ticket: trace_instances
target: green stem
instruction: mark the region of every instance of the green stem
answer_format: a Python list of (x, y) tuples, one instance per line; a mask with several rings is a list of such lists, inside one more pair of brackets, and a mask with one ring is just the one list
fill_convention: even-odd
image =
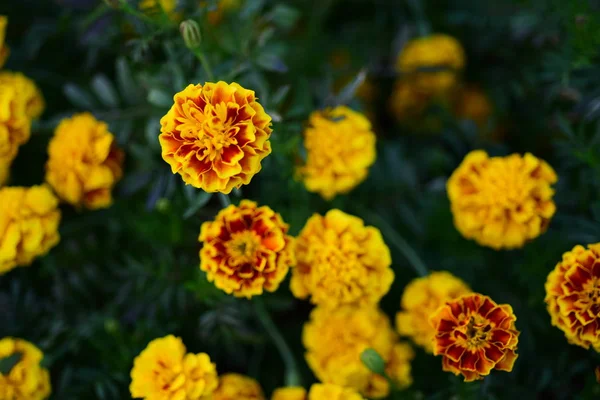
[(202, 65), (205, 71), (209, 81), (215, 82), (214, 81), (214, 75), (211, 68), (210, 64), (208, 60), (200, 48), (199, 47), (192, 50), (195, 56), (198, 58)]
[(232, 204), (230, 199), (228, 195), (223, 193), (219, 193), (219, 199), (221, 202), (223, 208), (225, 208)]
[(296, 361), (290, 348), (274, 323), (265, 306), (263, 299), (260, 297), (255, 297), (253, 301), (254, 308), (259, 320), (277, 348), (283, 360), (285, 367), (285, 386), (301, 386), (301, 380)]

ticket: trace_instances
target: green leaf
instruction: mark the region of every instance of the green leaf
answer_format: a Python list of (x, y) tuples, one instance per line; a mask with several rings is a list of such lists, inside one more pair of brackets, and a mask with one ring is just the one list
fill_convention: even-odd
[(204, 206), (208, 203), (212, 196), (212, 193), (208, 193), (201, 191), (196, 197), (185, 212), (184, 211), (183, 218), (186, 219), (193, 215)]
[(294, 8), (287, 5), (282, 4), (278, 4), (271, 13), (271, 18), (276, 25), (281, 28), (288, 30), (295, 26), (300, 17), (300, 11)]
[(259, 66), (266, 70), (275, 72), (284, 73), (288, 71), (288, 67), (287, 66), (280, 57), (274, 54), (270, 53), (263, 53), (257, 57), (256, 62)]
[(107, 77), (101, 74), (96, 76), (92, 79), (91, 86), (98, 98), (99, 98), (103, 105), (110, 108), (114, 108), (118, 107), (119, 103), (119, 98), (115, 89), (113, 85)]
[(139, 89), (135, 81), (132, 73), (128, 63), (124, 58), (119, 58), (116, 62), (116, 79), (118, 88), (121, 95), (127, 104), (132, 105), (139, 103)]
[(158, 89), (151, 89), (148, 95), (148, 100), (152, 105), (163, 108), (170, 107), (173, 103), (172, 97), (166, 92), (162, 90)]
[(90, 110), (96, 109), (97, 105), (90, 94), (77, 85), (72, 83), (67, 83), (63, 88), (63, 93), (71, 103), (73, 105), (81, 109)]
[(366, 69), (362, 69), (354, 78), (353, 80), (342, 89), (337, 97), (336, 96), (335, 103), (336, 105), (340, 105), (349, 103), (355, 95), (356, 91), (365, 80), (367, 75)]
[(381, 375), (385, 375), (385, 362), (378, 352), (372, 348), (368, 348), (361, 353), (361, 360), (364, 365), (371, 371), (377, 374)]
[(0, 374), (3, 375), (9, 375), (12, 369), (22, 358), (22, 353), (17, 352), (7, 357), (0, 359)]

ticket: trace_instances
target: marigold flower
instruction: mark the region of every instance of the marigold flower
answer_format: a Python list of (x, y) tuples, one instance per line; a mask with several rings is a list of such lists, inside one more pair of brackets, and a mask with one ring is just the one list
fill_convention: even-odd
[(374, 305), (387, 293), (394, 279), (394, 274), (391, 268), (391, 254), (378, 229), (371, 226), (365, 226), (361, 219), (335, 209), (323, 216), (316, 214), (309, 219), (297, 238), (296, 245), (297, 266), (293, 268), (290, 288), (295, 297), (303, 299), (311, 296), (312, 303), (333, 308), (343, 304)]
[(389, 392), (389, 386), (386, 379), (370, 371), (361, 361), (361, 355), (365, 349), (371, 348), (378, 352), (386, 363), (386, 371), (397, 380), (397, 384), (402, 387), (410, 385), (410, 360), (414, 355), (401, 344), (398, 348), (397, 337), (387, 316), (374, 306), (362, 307), (342, 306), (334, 309), (319, 307), (314, 309), (309, 320), (305, 325), (303, 331), (303, 342), (306, 349), (305, 357), (309, 366), (317, 378), (324, 383), (331, 383), (355, 389), (368, 397), (385, 397)]
[(50, 184), (61, 199), (74, 206), (92, 209), (106, 208), (112, 204), (112, 189), (122, 175), (123, 152), (117, 147), (113, 134), (109, 132), (107, 124), (97, 120), (89, 113), (82, 113), (62, 120), (57, 127), (48, 147), (49, 160), (46, 165), (46, 181)]
[(162, 149), (162, 157), (171, 167), (173, 173), (179, 173), (186, 183), (209, 192), (221, 192), (227, 194), (233, 189), (249, 183), (253, 176), (261, 170), (261, 160), (271, 153), (269, 138), (271, 133), (271, 118), (256, 100), (254, 91), (245, 89), (236, 83), (229, 84), (220, 82), (191, 85), (174, 96), (174, 104), (169, 111), (161, 120), (161, 133), (159, 138)]
[(363, 397), (352, 389), (340, 386), (333, 384), (313, 384), (310, 389), (308, 396), (308, 400), (363, 400)]
[(249, 377), (243, 375), (232, 373), (221, 375), (218, 387), (212, 396), (212, 400), (264, 400), (265, 398), (262, 389), (257, 381)]
[(6, 337), (0, 340), (0, 359), (4, 359), (13, 355), (17, 354), (21, 357), (6, 376), (0, 372), (0, 399), (5, 400), (44, 400), (51, 394), (51, 387), (48, 370), (40, 366), (44, 354), (33, 344), (24, 340), (16, 338)]
[(282, 387), (284, 388), (279, 388), (274, 391), (272, 395), (271, 400), (307, 400), (307, 394), (306, 390), (302, 387)]
[(242, 199), (239, 206), (231, 205), (220, 211), (214, 220), (202, 224), (199, 240), (204, 243), (200, 253), (200, 269), (206, 272), (208, 280), (215, 283), (216, 287), (237, 297), (249, 297), (262, 294), (264, 289), (270, 292), (276, 291), (291, 266), (295, 263), (294, 246), (293, 238), (287, 234), (289, 226), (284, 223), (280, 215), (266, 206), (258, 207), (256, 202)]
[(145, 349), (135, 358), (131, 376), (132, 381), (130, 387), (130, 391), (133, 398), (142, 398), (150, 400), (164, 399), (173, 400), (191, 400), (208, 399), (218, 386), (218, 379), (215, 365), (205, 353), (194, 354), (186, 353), (186, 349), (180, 338), (169, 335), (168, 336), (151, 341)]
[(445, 271), (438, 271), (424, 277), (416, 278), (405, 287), (401, 301), (402, 310), (396, 314), (396, 322), (397, 330), (400, 335), (410, 337), (413, 342), (423, 347), (427, 352), (432, 353), (435, 331), (429, 322), (430, 316), (448, 300), (454, 299), (471, 292), (470, 288), (460, 279)]
[(44, 255), (60, 241), (58, 230), (61, 214), (58, 208), (58, 200), (46, 186), (34, 186), (32, 187), (5, 187), (0, 190), (0, 229), (3, 233), (0, 237), (0, 275), (17, 266), (26, 266), (31, 264), (35, 258)]
[(5, 39), (6, 27), (8, 23), (8, 19), (6, 16), (0, 15), (0, 68), (3, 66), (7, 59), (10, 52), (8, 48), (5, 43)]
[(587, 349), (591, 346), (600, 353), (600, 318), (598, 312), (600, 301), (600, 243), (587, 245), (587, 249), (580, 245), (575, 246), (572, 250), (564, 253), (561, 260), (549, 274), (545, 285), (546, 293), (545, 300), (553, 325), (562, 330), (569, 342)]
[(406, 44), (397, 60), (396, 67), (399, 72), (403, 74), (403, 79), (407, 79), (418, 86), (420, 90), (424, 90), (428, 93), (437, 94), (444, 93), (455, 85), (457, 78), (457, 73), (465, 66), (465, 56), (463, 48), (457, 40), (450, 36), (442, 34), (436, 34), (414, 39)]
[(523, 156), (516, 154), (504, 157), (489, 157), (485, 151), (477, 150), (468, 154), (449, 179), (447, 185), (447, 190), (456, 227), (465, 238), (473, 239), (481, 245), (499, 249), (504, 248), (508, 249), (521, 247), (528, 241), (535, 238), (545, 231), (557, 208), (552, 200), (554, 192), (551, 185), (557, 181), (557, 177), (553, 169), (544, 161), (528, 153)]
[(304, 145), (307, 151), (306, 163), (297, 170), (308, 191), (319, 193), (324, 199), (329, 200), (340, 194), (349, 192), (366, 178), (368, 174), (368, 169), (376, 160), (376, 137), (372, 130), (369, 120), (363, 115), (344, 106), (340, 106), (324, 111), (314, 111), (309, 118), (309, 125), (304, 134)]
[(434, 355), (443, 355), (442, 368), (457, 375), (462, 374), (466, 382), (481, 379), (495, 369), (510, 372), (517, 357), (516, 353), (519, 333), (515, 327), (516, 318), (510, 305), (499, 305), (487, 296), (476, 293), (472, 293), (453, 300), (449, 300), (431, 316), (430, 321), (435, 330)]

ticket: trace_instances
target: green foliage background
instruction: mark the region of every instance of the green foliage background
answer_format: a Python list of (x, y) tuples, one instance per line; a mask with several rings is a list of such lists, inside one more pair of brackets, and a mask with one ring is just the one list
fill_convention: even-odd
[[(392, 251), (396, 281), (381, 305), (393, 319), (405, 284), (418, 275), (395, 244), (401, 236), (432, 270), (448, 270), (464, 279), (472, 288), (514, 308), (521, 333), (518, 360), (512, 373), (494, 373), (482, 382), (468, 384), (441, 370), (441, 360), (419, 350), (413, 365), (414, 385), (394, 398), (461, 399), (549, 399), (598, 398), (600, 391), (592, 370), (600, 363), (597, 353), (569, 345), (560, 331), (552, 326), (543, 301), (545, 276), (572, 245), (600, 242), (600, 9), (597, 1), (357, 0), (249, 0), (215, 27), (203, 22), (216, 0), (199, 7), (196, 0), (180, 0), (182, 14), (201, 23), (203, 49), (218, 77), (253, 89), (274, 119), (273, 154), (263, 161), (263, 169), (243, 191), (243, 196), (271, 206), (291, 224), (292, 234), (297, 233), (311, 214), (337, 207), (380, 227)], [(117, 189), (115, 205), (107, 210), (78, 212), (64, 205), (60, 245), (29, 268), (18, 268), (0, 277), (0, 337), (15, 336), (30, 340), (42, 349), (51, 372), (54, 399), (127, 399), (131, 361), (150, 340), (171, 333), (181, 336), (190, 351), (208, 351), (221, 372), (238, 371), (258, 378), (267, 393), (283, 383), (282, 360), (258, 323), (249, 302), (230, 298), (211, 286), (199, 269), (197, 236), (201, 222), (212, 218), (222, 206), (218, 198), (185, 186), (160, 157), (158, 120), (170, 108), (173, 94), (189, 84), (208, 80), (195, 56), (185, 47), (177, 26), (159, 14), (146, 22), (94, 0), (10, 0), (0, 3), (0, 14), (9, 15), (8, 40), (12, 53), (6, 68), (24, 72), (41, 87), (48, 105), (42, 120), (34, 125), (31, 141), (22, 147), (12, 169), (12, 185), (30, 185), (42, 182), (48, 141), (59, 119), (85, 109), (108, 123), (127, 155), (124, 179)], [(453, 226), (444, 182), (468, 151), (479, 147), (494, 155), (529, 152), (548, 161), (560, 175), (555, 198), (558, 210), (547, 233), (520, 250), (497, 252), (463, 239)], [(468, 56), (463, 79), (485, 89), (495, 105), (493, 124), (504, 129), (501, 141), (486, 141), (473, 123), (442, 115), (443, 130), (435, 134), (414, 133), (394, 123), (386, 104), (394, 80), (393, 63), (404, 42), (418, 34), (418, 28), (451, 34), (461, 41)], [(310, 111), (341, 102), (373, 113), (378, 140), (378, 158), (367, 180), (351, 193), (327, 203), (293, 179), (294, 166), (302, 155), (302, 127)], [(315, 380), (302, 359), (301, 330), (311, 306), (292, 297), (285, 283), (277, 293), (263, 296), (275, 320), (300, 361), (305, 384)], [(365, 105), (352, 95), (363, 68), (378, 90), (373, 104)], [(350, 61), (342, 68), (331, 66), (332, 53), (348, 51)], [(350, 79), (350, 86), (337, 96), (332, 88), (338, 79)], [(231, 197), (237, 203), (242, 192)]]

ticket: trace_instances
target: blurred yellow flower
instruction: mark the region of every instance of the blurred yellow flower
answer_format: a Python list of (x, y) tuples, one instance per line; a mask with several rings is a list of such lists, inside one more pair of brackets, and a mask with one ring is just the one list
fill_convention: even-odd
[(354, 390), (333, 384), (313, 384), (310, 389), (307, 400), (363, 400), (363, 397)]
[(194, 354), (186, 353), (186, 349), (180, 338), (169, 335), (168, 336), (151, 341), (146, 348), (135, 358), (131, 376), (132, 381), (130, 387), (130, 391), (133, 398), (141, 398), (149, 400), (167, 399), (172, 400), (198, 400), (210, 399), (210, 395), (214, 392), (218, 384), (218, 379), (215, 365), (205, 353)]
[(0, 275), (17, 266), (26, 266), (32, 263), (35, 258), (44, 255), (60, 241), (58, 230), (61, 214), (58, 208), (58, 200), (46, 186), (34, 186), (29, 188), (21, 187), (7, 187), (0, 189), (0, 233)]
[(480, 133), (484, 134), (488, 132), (490, 128), (490, 119), (493, 112), (493, 106), (489, 98), (484, 91), (477, 87), (473, 86), (466, 86), (459, 91), (454, 102), (453, 109), (454, 113), (458, 118), (472, 120), (477, 126)]
[(372, 130), (369, 120), (363, 115), (344, 106), (339, 106), (325, 111), (314, 111), (309, 118), (309, 124), (304, 133), (304, 145), (307, 152), (306, 163), (298, 169), (298, 173), (309, 191), (318, 193), (328, 201), (338, 194), (348, 193), (367, 177), (369, 168), (376, 160), (376, 137)]
[(44, 400), (51, 394), (51, 388), (49, 374), (48, 370), (40, 366), (44, 354), (34, 345), (24, 340), (16, 338), (6, 337), (0, 340), (0, 360), (16, 354), (20, 356), (19, 360), (11, 369), (9, 373), (5, 375), (0, 372), (0, 400)]
[(302, 387), (282, 387), (284, 388), (279, 388), (274, 391), (272, 395), (271, 400), (307, 400), (307, 394), (306, 390)]
[(0, 69), (4, 65), (8, 56), (10, 52), (8, 47), (5, 42), (6, 26), (7, 28), (8, 20), (6, 16), (0, 15)]
[(523, 156), (516, 154), (504, 157), (489, 157), (485, 151), (477, 150), (468, 154), (449, 179), (447, 185), (447, 190), (456, 227), (465, 238), (473, 239), (481, 245), (499, 249), (520, 248), (528, 241), (537, 237), (545, 231), (557, 208), (552, 199), (554, 192), (551, 185), (558, 180), (554, 170), (545, 162), (528, 153)]
[(141, 0), (138, 5), (138, 8), (145, 13), (152, 15), (157, 13), (161, 8), (165, 13), (172, 21), (176, 21), (180, 19), (181, 15), (175, 11), (177, 4), (177, 0)]
[(399, 335), (410, 337), (413, 342), (421, 346), (429, 353), (433, 353), (433, 343), (435, 331), (429, 322), (430, 316), (448, 300), (457, 298), (472, 291), (461, 279), (446, 271), (438, 271), (424, 277), (416, 278), (405, 287), (401, 301), (402, 310), (396, 314), (396, 325)]
[(214, 221), (209, 221), (202, 224), (199, 240), (204, 243), (200, 253), (200, 268), (207, 273), (208, 280), (215, 283), (216, 287), (237, 297), (249, 297), (262, 294), (264, 289), (270, 292), (275, 291), (288, 272), (290, 266), (295, 265), (294, 244), (293, 238), (287, 234), (289, 226), (284, 223), (280, 215), (266, 206), (258, 207), (256, 203), (248, 200), (242, 200), (239, 206), (231, 205), (219, 212)]
[(62, 200), (76, 207), (85, 207), (89, 209), (96, 209), (108, 207), (112, 204), (112, 190), (116, 183), (121, 178), (124, 154), (117, 146), (113, 134), (109, 132), (107, 124), (97, 120), (89, 113), (82, 113), (62, 120), (57, 127), (48, 147), (49, 158), (46, 167), (46, 180)]
[(409, 361), (415, 356), (409, 346), (397, 343), (397, 337), (387, 316), (375, 306), (359, 307), (341, 306), (334, 309), (318, 307), (313, 310), (310, 317), (303, 330), (303, 343), (306, 349), (305, 357), (308, 364), (317, 378), (324, 383), (331, 383), (355, 389), (368, 397), (378, 398), (387, 396), (390, 390), (388, 382), (385, 378), (370, 371), (361, 361), (361, 355), (364, 350), (371, 348), (378, 352), (386, 363), (386, 372), (395, 379), (398, 386), (405, 387), (411, 384)]
[(347, 304), (364, 305), (375, 305), (388, 292), (394, 279), (394, 274), (391, 268), (391, 254), (377, 227), (365, 226), (361, 219), (335, 209), (323, 216), (316, 214), (309, 219), (297, 238), (296, 245), (297, 266), (292, 269), (291, 288), (293, 295), (302, 299), (310, 296), (312, 303), (332, 308)]
[(587, 245), (587, 249), (583, 246), (577, 245), (570, 251), (564, 253), (561, 260), (549, 274), (545, 285), (546, 293), (545, 301), (552, 321), (552, 325), (557, 327), (563, 331), (569, 343), (577, 345), (587, 349), (593, 347), (595, 351), (600, 352), (600, 317), (598, 313), (598, 306), (600, 299), (599, 285), (600, 281), (600, 243)]
[(261, 170), (261, 160), (271, 153), (269, 138), (271, 133), (271, 118), (256, 100), (254, 91), (245, 89), (236, 83), (229, 84), (221, 82), (191, 85), (174, 96), (174, 104), (169, 111), (161, 120), (161, 133), (159, 138), (162, 149), (162, 157), (171, 167), (173, 173), (179, 173), (186, 183), (209, 192), (221, 192), (227, 194), (233, 189), (249, 183), (253, 176)]
[(249, 377), (242, 375), (233, 373), (229, 373), (221, 376), (219, 380), (219, 386), (213, 394), (211, 400), (264, 400), (265, 398), (262, 389), (257, 381)]

